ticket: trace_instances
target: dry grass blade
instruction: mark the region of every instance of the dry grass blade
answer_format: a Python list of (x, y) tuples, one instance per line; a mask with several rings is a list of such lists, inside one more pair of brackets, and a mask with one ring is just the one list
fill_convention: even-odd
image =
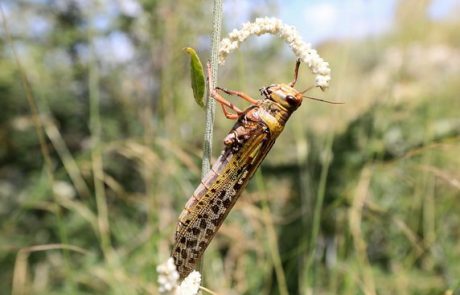
[(369, 192), (369, 187), (372, 174), (371, 168), (367, 167), (362, 170), (361, 175), (352, 200), (352, 206), (349, 210), (349, 225), (352, 236), (357, 258), (361, 269), (362, 280), (364, 285), (362, 287), (364, 293), (370, 295), (377, 295), (371, 268), (368, 259), (366, 249), (366, 242), (363, 237), (361, 229), (362, 215), (362, 210)]
[(432, 173), (436, 176), (457, 189), (460, 189), (460, 180), (453, 175), (446, 172), (436, 167), (428, 165), (421, 165), (420, 167), (424, 170)]
[(88, 251), (81, 248), (73, 245), (59, 244), (49, 244), (45, 245), (39, 245), (23, 248), (19, 250), (16, 258), (13, 276), (12, 295), (22, 295), (29, 294), (27, 277), (28, 267), (28, 259), (29, 255), (33, 252), (55, 250), (68, 250), (82, 254), (88, 254)]
[(211, 294), (212, 295), (219, 295), (219, 294), (205, 287), (201, 286), (198, 288), (206, 292), (207, 293)]
[(51, 141), (55, 149), (59, 155), (73, 183), (81, 196), (89, 198), (92, 195), (87, 185), (75, 160), (70, 152), (57, 127), (53, 121), (49, 117), (44, 123), (44, 129), (48, 137)]

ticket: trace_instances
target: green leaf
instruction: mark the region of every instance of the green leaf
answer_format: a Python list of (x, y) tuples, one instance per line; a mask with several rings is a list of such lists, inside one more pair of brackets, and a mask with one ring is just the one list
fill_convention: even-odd
[(194, 49), (190, 47), (187, 47), (183, 49), (190, 55), (191, 59), (191, 84), (193, 91), (193, 93), (196, 103), (205, 110), (204, 94), (205, 90), (205, 80), (203, 68), (202, 64), (199, 57)]

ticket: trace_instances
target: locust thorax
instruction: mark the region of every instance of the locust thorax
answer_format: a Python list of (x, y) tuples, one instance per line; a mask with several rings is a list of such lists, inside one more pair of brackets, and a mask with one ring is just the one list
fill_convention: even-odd
[(302, 97), (302, 93), (298, 91), (292, 87), (286, 84), (273, 84), (264, 88), (260, 89), (261, 94), (265, 96), (266, 99), (269, 99), (279, 104), (283, 107), (287, 109), (292, 111), (298, 108), (301, 104), (303, 99)]

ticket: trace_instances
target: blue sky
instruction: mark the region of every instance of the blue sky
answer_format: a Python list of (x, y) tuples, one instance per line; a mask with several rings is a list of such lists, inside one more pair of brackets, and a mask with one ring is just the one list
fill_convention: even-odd
[[(279, 11), (277, 16), (281, 18), (285, 23), (293, 25), (300, 31), (306, 41), (316, 43), (329, 39), (340, 38), (356, 38), (384, 32), (390, 29), (392, 25), (394, 11), (397, 1), (395, 0), (291, 0), (287, 1), (277, 0)], [(265, 1), (255, 0), (227, 0), (225, 3), (225, 18), (231, 27), (239, 27), (241, 22), (249, 21), (251, 8), (257, 8), (260, 14), (264, 16), (264, 11), (261, 11)], [(433, 0), (429, 13), (432, 18), (439, 19), (452, 16), (452, 9), (455, 7), (460, 8), (460, 0)]]
[[(392, 28), (394, 10), (398, 0), (275, 0), (277, 9), (275, 15), (273, 9), (267, 8), (266, 0), (224, 0), (224, 19), (228, 29), (239, 28), (242, 23), (253, 19), (252, 12), (257, 11), (258, 15), (276, 16), (282, 19), (284, 23), (293, 25), (299, 30), (305, 41), (315, 44), (331, 39), (340, 38), (357, 38), (382, 33)], [(106, 53), (102, 55), (109, 60), (128, 61), (133, 57), (134, 49), (126, 35), (119, 33), (115, 33), (96, 42), (96, 49)], [(135, 17), (141, 12), (141, 8), (137, 0), (117, 0), (117, 2), (107, 1), (103, 13), (95, 18), (94, 26), (100, 30), (110, 25), (111, 18), (117, 13), (117, 9), (121, 9), (124, 13)], [(442, 19), (448, 17), (454, 18), (460, 11), (460, 0), (433, 0), (429, 12), (430, 17), (434, 19)], [(24, 22), (16, 24), (33, 28), (28, 32), (34, 35), (40, 35), (49, 29), (50, 24), (36, 16), (31, 15)], [(8, 16), (9, 5), (3, 6)]]
[(315, 43), (329, 38), (360, 37), (385, 31), (391, 27), (396, 0), (351, 0), (307, 1), (295, 0), (289, 2), (289, 6), (284, 6), (281, 10), (280, 16), (284, 21), (297, 27), (308, 41)]

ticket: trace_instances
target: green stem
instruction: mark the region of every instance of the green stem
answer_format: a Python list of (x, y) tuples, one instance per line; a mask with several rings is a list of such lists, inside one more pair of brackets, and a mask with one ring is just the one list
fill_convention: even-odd
[[(222, 23), (222, 0), (214, 0), (213, 17), (213, 30), (212, 37), (211, 60), (211, 77), (212, 85), (210, 85), (210, 88), (214, 88), (217, 82), (218, 64), (218, 51), (219, 47)], [(213, 134), (213, 129), (215, 114), (215, 101), (211, 98), (209, 92), (208, 95), (206, 105), (206, 113), (205, 130), (203, 148), (202, 173), (202, 177), (204, 177), (210, 169), (211, 165), (212, 142)]]
[(275, 273), (277, 279), (278, 285), (279, 295), (289, 295), (286, 278), (282, 263), (276, 231), (270, 208), (269, 201), (267, 195), (267, 191), (264, 182), (263, 176), (261, 171), (259, 170), (255, 175), (256, 186), (261, 193), (263, 197), (262, 206), (263, 217), (267, 231), (268, 243)]
[(331, 161), (331, 151), (333, 142), (334, 134), (332, 131), (327, 138), (325, 149), (327, 154), (326, 155), (322, 162), (321, 174), (320, 175), (319, 186), (314, 209), (313, 216), (312, 232), (311, 236), (310, 245), (310, 252), (306, 268), (310, 284), (310, 287), (314, 287), (315, 279), (315, 264), (317, 244), (320, 228), (321, 219), (321, 215), (326, 189), (327, 178)]
[(89, 87), (89, 96), (90, 118), (89, 124), (93, 146), (91, 152), (93, 176), (97, 211), (98, 213), (97, 217), (100, 241), (101, 241), (101, 248), (106, 258), (108, 257), (110, 246), (110, 234), (108, 212), (104, 183), (104, 176), (102, 156), (101, 145), (101, 130), (100, 107), (99, 78), (99, 71), (96, 60), (96, 56), (93, 41), (94, 43), (94, 33), (93, 29), (90, 29), (89, 36), (91, 59), (89, 63), (88, 81)]
[[(32, 87), (26, 72), (20, 60), (12, 40), (9, 28), (4, 11), (2, 6), (0, 6), (0, 13), (6, 42), (11, 48), (19, 73), (21, 82), (24, 90), (28, 105), (32, 115), (32, 120), (38, 140), (40, 148), (40, 150), (44, 160), (44, 169), (46, 173), (47, 181), (51, 192), (53, 191), (54, 179), (52, 158), (50, 152), (46, 139), (44, 128), (45, 124), (44, 118), (46, 117), (40, 109), (33, 93)], [(57, 221), (56, 223), (60, 241), (64, 244), (68, 244), (68, 236), (63, 221), (61, 208), (58, 201), (56, 200), (56, 196), (53, 192), (53, 197), (56, 204), (56, 210), (55, 212)], [(64, 251), (66, 266), (67, 266), (68, 257), (66, 249)]]

